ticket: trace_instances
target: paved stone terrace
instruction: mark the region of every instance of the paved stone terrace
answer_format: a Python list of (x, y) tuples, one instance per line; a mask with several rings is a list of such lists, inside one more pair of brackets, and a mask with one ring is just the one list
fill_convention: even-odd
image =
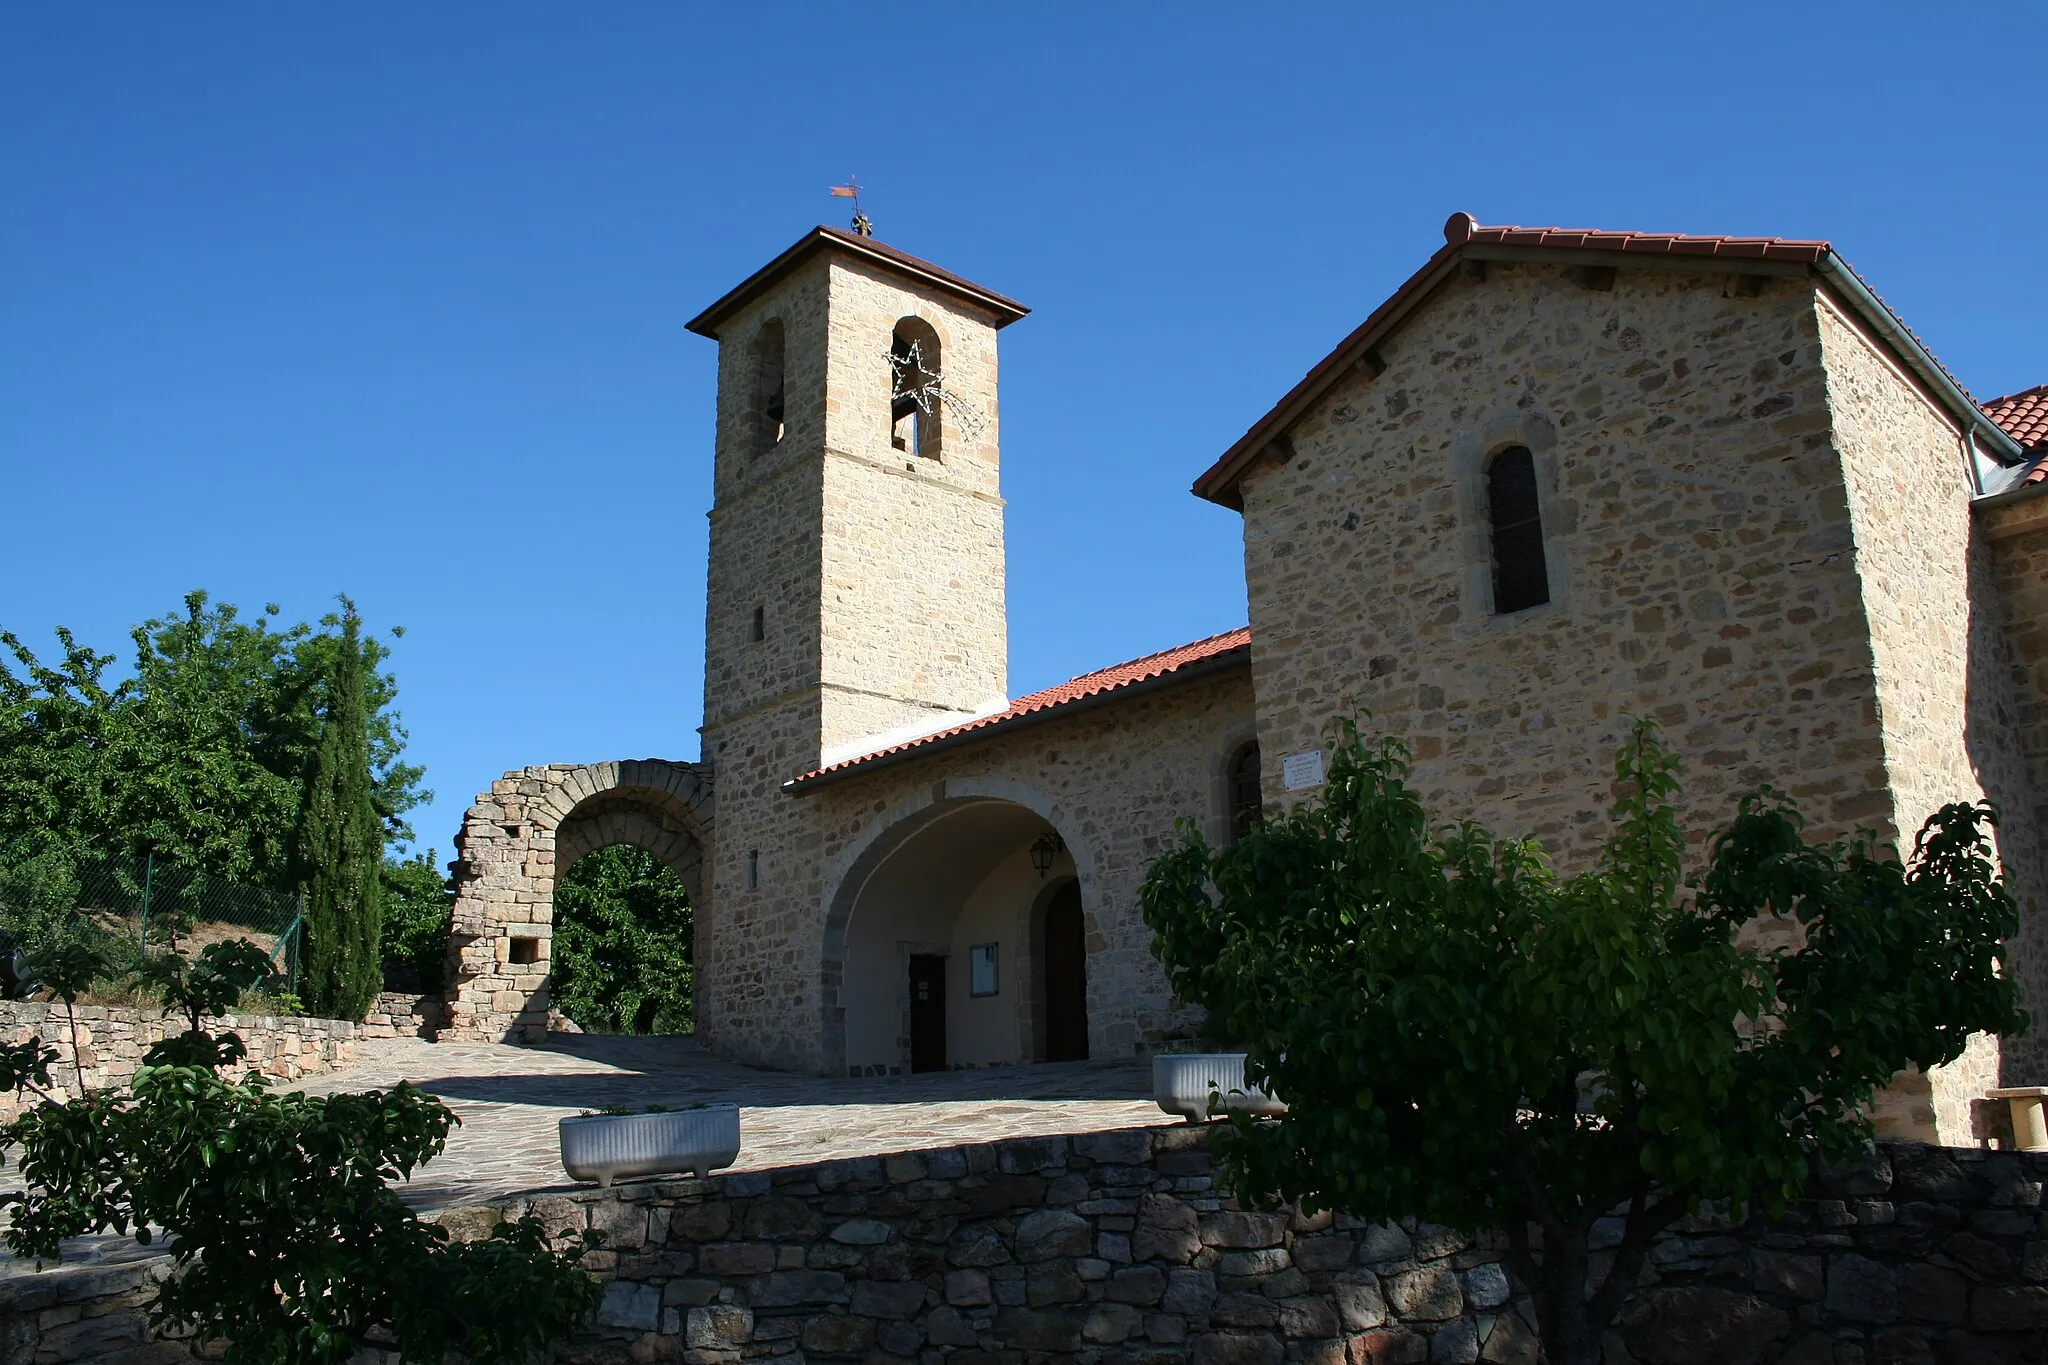
[(483, 1202), (572, 1185), (559, 1165), (558, 1119), (602, 1106), (739, 1102), (744, 1146), (734, 1171), (762, 1170), (817, 1161), (991, 1141), (1004, 1138), (1092, 1132), (1179, 1122), (1152, 1104), (1149, 1068), (1128, 1062), (1083, 1062), (967, 1070), (892, 1078), (828, 1079), (752, 1068), (719, 1058), (688, 1039), (554, 1034), (544, 1046), (372, 1039), (359, 1044), (355, 1065), (300, 1087), (311, 1093), (382, 1088), (406, 1079), (446, 1101), (462, 1120), (443, 1155), (420, 1170), (405, 1192), (423, 1210)]

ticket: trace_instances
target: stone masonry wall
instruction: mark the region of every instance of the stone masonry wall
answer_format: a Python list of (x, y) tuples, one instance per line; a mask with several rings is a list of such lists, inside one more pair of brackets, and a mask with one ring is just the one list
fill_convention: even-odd
[[(679, 1360), (701, 1365), (763, 1360), (913, 1360), (925, 1365), (1110, 1365), (1380, 1365), (1537, 1359), (1529, 1307), (1513, 1290), (1494, 1245), (1412, 1220), (1383, 1225), (1244, 1209), (1217, 1184), (1204, 1125), (1013, 1141), (837, 1162), (694, 1182), (634, 1184), (531, 1202), (553, 1226), (605, 1229), (607, 1290), (595, 1328), (557, 1353), (572, 1363)], [(1660, 1241), (1641, 1292), (1607, 1344), (1609, 1365), (1896, 1365), (1939, 1360), (2011, 1365), (2048, 1359), (2048, 1231), (2040, 1207), (2048, 1156), (1899, 1145), (1821, 1177), (1783, 1220), (1684, 1224)], [(473, 1209), (452, 1215), (459, 1229), (483, 1231), (496, 1213)]]
[[(1996, 837), (2005, 880), (2022, 908), (2021, 932), (2009, 946), (2008, 966), (2023, 987), (2024, 1002), (2038, 1017), (2045, 1003), (2039, 910), (2044, 906), (2041, 839), (2019, 744), (2006, 626), (1970, 507), (1973, 485), (1959, 430), (1829, 296), (1822, 294), (1819, 313), (1835, 446), (1840, 453), (1851, 514), (1853, 556), (1871, 637), (1875, 696), (1882, 734), (1890, 810), (1867, 821), (1904, 851), (1930, 814), (1947, 802), (1994, 800), (2004, 813)], [(2002, 1083), (2021, 1084), (2041, 1079), (2038, 1042), (2024, 1037), (2005, 1045), (1980, 1035), (1963, 1058), (1933, 1075), (1929, 1096), (1939, 1130), (1949, 1141), (1972, 1132), (1971, 1103), (2002, 1109), (2004, 1103), (1977, 1098)]]
[[(1966, 800), (1977, 795), (1955, 703), (1916, 730), (1909, 710), (1957, 683), (1969, 646), (1967, 485), (1959, 456), (1946, 465), (1926, 409), (1838, 336), (1831, 361), (1811, 280), (1624, 267), (1600, 289), (1566, 266), (1490, 261), (1483, 276), (1452, 279), (1379, 348), (1383, 373), (1354, 372), (1294, 428), (1291, 461), (1270, 462), (1244, 479), (1245, 555), (1268, 800), (1295, 799), (1279, 782), (1284, 756), (1325, 743), (1333, 719), (1362, 713), (1412, 745), (1415, 783), (1432, 813), (1540, 839), (1567, 872), (1591, 857), (1607, 829), (1613, 754), (1632, 715), (1653, 716), (1684, 757), (1686, 823), (1697, 839), (1727, 822), (1739, 795), (1765, 782), (1796, 798), (1815, 838), (1892, 825), (1894, 801), (1870, 612), (1882, 615), (1898, 767), (1918, 811), (1937, 789)], [(1513, 444), (1534, 452), (1552, 600), (1516, 614), (1493, 615), (1484, 477), (1487, 458)], [(1962, 1143), (1978, 1136), (1969, 1103), (1996, 1071), (1975, 1054), (1920, 1104), (1919, 1134)], [(1873, 538), (1869, 602), (1860, 578), (1854, 502)], [(1916, 548), (1913, 537), (1939, 533), (1941, 551)]]
[[(589, 1262), (608, 1282), (594, 1323), (553, 1353), (573, 1365), (838, 1361), (935, 1365), (1410, 1365), (1480, 1361), (1534, 1365), (1537, 1355), (1528, 1302), (1516, 1294), (1494, 1244), (1410, 1219), (1388, 1224), (1245, 1209), (1218, 1184), (1203, 1125), (1016, 1140), (815, 1164), (704, 1180), (634, 1182), (434, 1215), (457, 1236), (483, 1236), (498, 1219), (533, 1212), (557, 1230), (601, 1228), (607, 1246)], [(1783, 1219), (1683, 1223), (1660, 1240), (1637, 1296), (1605, 1343), (1607, 1365), (2035, 1365), (2048, 1357), (2048, 1226), (2040, 1206), (2048, 1155), (1898, 1145), (1845, 1169), (1823, 1171)], [(175, 1351), (145, 1346), (138, 1301), (155, 1266), (0, 1276), (0, 1362), (160, 1361)]]
[[(238, 1077), (257, 1071), (278, 1081), (292, 1081), (338, 1069), (354, 1059), (356, 1026), (347, 1021), (264, 1015), (232, 1015), (206, 1021), (210, 1032), (234, 1031), (248, 1046), (248, 1058), (228, 1073)], [(125, 1084), (133, 1075), (148, 1048), (165, 1037), (185, 1031), (185, 1020), (152, 1010), (81, 1005), (76, 1008), (77, 1034), (87, 1090)], [(21, 1043), (37, 1035), (59, 1052), (51, 1070), (55, 1094), (67, 1099), (77, 1094), (79, 1078), (74, 1065), (71, 1030), (62, 1004), (0, 1001), (0, 1042)], [(17, 1095), (0, 1096), (0, 1118), (11, 1117), (20, 1107)]]
[[(1150, 860), (1174, 846), (1177, 819), (1194, 819), (1212, 842), (1221, 842), (1228, 831), (1224, 771), (1230, 755), (1251, 732), (1253, 703), (1248, 669), (1240, 667), (1211, 677), (1183, 682), (960, 748), (891, 765), (792, 798), (811, 812), (824, 836), (816, 857), (826, 920), (835, 913), (836, 891), (859, 880), (865, 851), (937, 803), (991, 797), (1027, 806), (1058, 830), (1074, 862), (1084, 913), (1090, 1056), (1134, 1056), (1194, 1027), (1193, 1019), (1175, 1007), (1162, 969), (1150, 951), (1151, 932), (1141, 920), (1137, 895)], [(804, 924), (805, 949), (815, 958), (819, 921)]]
[(470, 806), (456, 840), (446, 993), (437, 1027), (448, 1040), (520, 1041), (544, 1036), (548, 1019), (555, 878), (585, 852), (624, 842), (651, 852), (679, 875), (702, 916), (713, 910), (703, 866), (711, 846), (714, 819), (710, 775), (703, 765), (650, 759), (588, 764), (537, 765), (508, 773)]
[(418, 1038), (435, 1040), (444, 1015), (444, 1003), (440, 995), (385, 992), (377, 995), (364, 1020), (357, 1028), (357, 1037), (365, 1039)]

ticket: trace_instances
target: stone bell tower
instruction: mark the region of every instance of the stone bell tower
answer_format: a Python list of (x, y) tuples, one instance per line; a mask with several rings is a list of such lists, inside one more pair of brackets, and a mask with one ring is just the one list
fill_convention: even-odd
[(687, 325), (719, 343), (716, 449), (707, 595), (703, 757), (716, 774), (721, 830), (712, 871), (716, 916), (698, 929), (699, 1033), (729, 1053), (780, 1065), (811, 1065), (819, 1048), (816, 813), (780, 791), (790, 777), (1001, 708), (1006, 686), (1005, 566), (999, 468), (996, 331), (1026, 314), (1020, 304), (861, 235), (819, 226)]

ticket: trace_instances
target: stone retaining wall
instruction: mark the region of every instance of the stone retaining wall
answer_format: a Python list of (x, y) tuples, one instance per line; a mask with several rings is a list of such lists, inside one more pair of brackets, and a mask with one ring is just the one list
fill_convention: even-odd
[(60, 1362), (100, 1362), (104, 1365), (168, 1365), (193, 1358), (185, 1343), (151, 1336), (144, 1306), (171, 1265), (168, 1257), (158, 1256), (125, 1264), (96, 1264), (0, 1275), (0, 1365), (56, 1365)]
[[(637, 1182), (437, 1215), (458, 1236), (484, 1235), (498, 1218), (533, 1211), (555, 1228), (602, 1228), (607, 1246), (591, 1262), (609, 1281), (595, 1324), (554, 1354), (573, 1365), (668, 1361), (713, 1365), (775, 1360), (915, 1361), (920, 1365), (1391, 1365), (1477, 1361), (1533, 1365), (1538, 1356), (1526, 1301), (1515, 1296), (1493, 1245), (1413, 1220), (1385, 1224), (1244, 1210), (1217, 1186), (1202, 1126), (1014, 1140), (688, 1181)], [(1681, 1225), (1659, 1243), (1639, 1294), (1608, 1342), (1608, 1365), (1900, 1365), (1938, 1361), (2009, 1365), (2048, 1360), (2048, 1231), (2040, 1207), (2048, 1156), (1897, 1144), (1848, 1169), (1824, 1172), (1782, 1221)], [(15, 1304), (24, 1291), (0, 1280), (0, 1342), (25, 1339)], [(92, 1329), (126, 1342), (118, 1322)], [(0, 1361), (61, 1358), (18, 1353)]]
[[(1512, 1292), (1494, 1246), (1411, 1220), (1394, 1225), (1243, 1210), (1216, 1185), (1203, 1127), (1009, 1141), (694, 1181), (638, 1183), (535, 1200), (528, 1206), (554, 1224), (605, 1229), (608, 1288), (596, 1327), (558, 1353), (572, 1363), (678, 1360), (708, 1365), (777, 1358), (899, 1358), (933, 1365), (1021, 1365), (1056, 1359), (1141, 1365), (1390, 1365), (1394, 1362), (1535, 1362), (1530, 1310)], [(1829, 1172), (1781, 1222), (1681, 1226), (1659, 1244), (1645, 1287), (1610, 1343), (1609, 1361), (1647, 1365), (1868, 1365), (1938, 1360), (2011, 1363), (2048, 1360), (2048, 1232), (2039, 1209), (2048, 1156), (1897, 1144), (1849, 1170)], [(486, 1230), (492, 1211), (451, 1212), (459, 1230)]]
[[(332, 1071), (353, 1060), (357, 1027), (345, 1021), (280, 1016), (232, 1015), (207, 1021), (210, 1032), (232, 1031), (240, 1035), (248, 1048), (247, 1060), (228, 1074), (239, 1077), (255, 1070), (283, 1082)], [(156, 1010), (82, 1005), (75, 1010), (86, 1088), (112, 1087), (129, 1081), (150, 1045), (184, 1029), (183, 1018), (166, 1018)], [(39, 1034), (60, 1056), (50, 1069), (57, 1093), (68, 1098), (77, 1088), (69, 1025), (62, 1004), (0, 1001), (0, 1042), (19, 1043)], [(0, 1095), (0, 1117), (10, 1117), (19, 1107), (18, 1096)]]
[(444, 998), (437, 994), (386, 993), (377, 996), (356, 1033), (357, 1038), (376, 1039), (415, 1037), (434, 1041), (445, 1018)]

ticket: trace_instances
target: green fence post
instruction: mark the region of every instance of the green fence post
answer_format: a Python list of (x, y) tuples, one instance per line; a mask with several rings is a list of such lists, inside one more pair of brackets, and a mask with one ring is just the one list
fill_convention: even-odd
[(147, 923), (153, 877), (153, 850), (146, 854), (145, 879), (140, 917), (138, 947), (139, 951), (145, 954), (147, 950), (146, 943)]

